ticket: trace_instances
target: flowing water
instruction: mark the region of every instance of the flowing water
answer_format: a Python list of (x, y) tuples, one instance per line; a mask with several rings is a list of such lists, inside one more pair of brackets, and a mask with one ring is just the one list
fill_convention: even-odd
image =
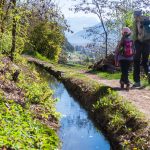
[(100, 131), (98, 131), (92, 122), (88, 117), (87, 113), (73, 97), (69, 94), (67, 90), (62, 83), (56, 80), (53, 76), (49, 76), (48, 79), (49, 85), (54, 91), (54, 98), (58, 98), (59, 100), (56, 105), (57, 111), (61, 113), (62, 114), (61, 121), (60, 119), (61, 126), (58, 134), (62, 142), (62, 150), (110, 150), (110, 144)]

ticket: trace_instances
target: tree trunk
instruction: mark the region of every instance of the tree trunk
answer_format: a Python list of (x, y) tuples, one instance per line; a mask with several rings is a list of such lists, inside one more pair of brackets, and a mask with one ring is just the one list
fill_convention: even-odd
[(106, 48), (105, 46), (106, 50), (105, 53), (106, 51), (105, 55), (106, 59), (108, 55), (108, 36), (106, 31), (105, 33), (105, 40)]
[[(16, 23), (15, 16), (15, 12), (14, 12), (13, 19), (12, 32), (12, 41), (11, 52), (11, 56), (10, 57), (13, 62), (14, 59), (14, 53), (16, 49), (16, 26), (17, 28)], [(16, 5), (16, 0), (12, 0), (13, 8), (15, 11)]]
[(97, 15), (101, 22), (105, 35), (105, 58), (107, 58), (107, 57), (108, 53), (107, 55), (108, 51), (108, 36), (105, 26), (102, 16), (101, 9), (98, 4), (96, 0), (94, 0), (95, 4), (98, 9), (98, 14)]

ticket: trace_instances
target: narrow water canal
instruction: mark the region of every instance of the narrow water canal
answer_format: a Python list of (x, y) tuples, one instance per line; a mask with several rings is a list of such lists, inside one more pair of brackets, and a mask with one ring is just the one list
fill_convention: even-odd
[(94, 125), (88, 117), (87, 113), (73, 97), (69, 94), (67, 90), (62, 83), (56, 80), (53, 76), (49, 76), (48, 79), (49, 85), (54, 91), (54, 97), (59, 99), (59, 100), (56, 105), (57, 111), (61, 113), (62, 114), (61, 123), (61, 127), (59, 131), (59, 135), (62, 142), (62, 150), (110, 150), (110, 145), (109, 143), (100, 131), (97, 130), (94, 126)]

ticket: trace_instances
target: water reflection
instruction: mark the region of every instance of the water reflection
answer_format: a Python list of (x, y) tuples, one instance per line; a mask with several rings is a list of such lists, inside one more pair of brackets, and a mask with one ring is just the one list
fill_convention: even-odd
[(86, 112), (83, 108), (81, 108), (79, 104), (70, 95), (65, 88), (62, 83), (58, 82), (54, 77), (50, 76), (48, 79), (49, 81), (49, 85), (54, 91), (54, 97), (59, 99), (56, 106), (57, 107), (57, 111), (61, 113), (62, 114), (61, 123), (61, 127), (59, 131), (59, 135), (63, 143), (62, 144), (62, 150), (110, 150), (110, 146), (108, 142), (102, 134), (98, 131), (96, 129), (91, 121), (90, 121)]

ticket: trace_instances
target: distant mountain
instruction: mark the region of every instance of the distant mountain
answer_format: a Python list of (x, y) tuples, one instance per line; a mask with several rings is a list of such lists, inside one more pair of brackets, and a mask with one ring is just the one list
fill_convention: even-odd
[(91, 33), (86, 31), (90, 31), (92, 29), (97, 30), (95, 31), (99, 33), (103, 32), (103, 30), (101, 26), (100, 28), (100, 24), (97, 24), (91, 27), (87, 27), (80, 31), (69, 36), (67, 36), (69, 42), (74, 45), (88, 45), (86, 44), (91, 43), (92, 40), (94, 35), (93, 36), (91, 35), (89, 34)]
[(72, 35), (67, 37), (69, 42), (73, 45), (87, 45), (87, 43), (90, 43), (90, 40), (86, 38), (86, 33), (87, 35), (86, 30), (82, 30)]
[[(100, 34), (104, 33), (102, 26), (99, 24), (97, 24), (95, 25), (94, 26), (85, 28), (82, 30), (69, 36), (67, 36), (68, 41), (73, 45), (81, 45), (83, 46), (88, 44), (92, 42), (93, 42), (94, 39), (96, 41), (94, 42), (100, 43), (98, 42), (102, 40), (100, 39), (103, 39), (102, 35), (101, 37)], [(108, 39), (109, 37), (109, 42), (110, 40), (114, 42), (115, 41), (117, 37), (116, 37), (117, 35), (113, 29), (111, 32), (111, 34), (110, 32)]]
[(74, 46), (72, 45), (71, 44), (67, 39), (68, 38), (65, 38), (64, 43), (62, 47), (65, 52), (73, 52), (74, 50)]
[(86, 16), (82, 17), (84, 16), (80, 17), (67, 18), (68, 24), (70, 25), (70, 29), (75, 33), (81, 30), (86, 27), (93, 26), (98, 23), (98, 20), (96, 18), (92, 17), (84, 17)]

